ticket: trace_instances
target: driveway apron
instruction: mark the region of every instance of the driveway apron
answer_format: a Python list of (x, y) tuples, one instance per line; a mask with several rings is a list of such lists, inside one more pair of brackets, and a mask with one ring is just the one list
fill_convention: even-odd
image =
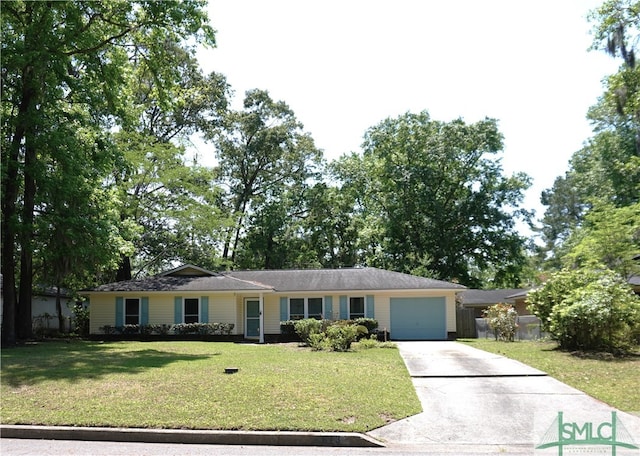
[[(423, 408), (423, 412), (370, 432), (371, 436), (392, 445), (418, 445), (426, 449), (430, 446), (452, 445), (457, 447), (468, 445), (470, 449), (479, 446), (519, 447), (533, 455), (536, 446), (556, 438), (558, 412), (562, 412), (563, 422), (576, 422), (583, 429), (586, 422), (594, 423), (594, 429), (601, 423), (611, 420), (613, 408), (571, 387), (548, 376), (543, 372), (515, 361), (456, 342), (398, 342), (399, 351), (404, 360)], [(640, 417), (616, 411), (618, 420), (636, 444), (640, 446)], [(554, 447), (536, 454), (558, 454), (558, 448)], [(615, 388), (615, 378), (611, 385)]]

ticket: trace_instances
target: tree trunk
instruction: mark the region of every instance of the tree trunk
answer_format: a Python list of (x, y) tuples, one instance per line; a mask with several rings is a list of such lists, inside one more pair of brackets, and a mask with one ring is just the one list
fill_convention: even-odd
[(121, 259), (118, 270), (116, 274), (116, 281), (126, 281), (132, 279), (132, 274), (131, 261), (130, 257), (125, 255), (121, 255)]
[(2, 165), (6, 172), (6, 176), (2, 184), (2, 252), (3, 306), (2, 339), (4, 345), (15, 345), (18, 333), (18, 318), (19, 308), (17, 296), (16, 273), (18, 264), (15, 249), (18, 233), (17, 227), (19, 223), (17, 204), (18, 200), (18, 194), (19, 164), (20, 150), (27, 134), (28, 115), (32, 108), (35, 92), (33, 88), (33, 67), (27, 66), (23, 69), (22, 76), (23, 82), (20, 105), (18, 111), (16, 125), (12, 140), (9, 154), (3, 157)]
[(19, 127), (14, 134), (10, 152), (5, 158), (4, 154), (2, 166), (6, 171), (6, 178), (2, 183), (2, 248), (1, 263), (3, 307), (2, 330), (2, 346), (8, 346), (15, 345), (16, 341), (16, 282), (15, 271), (17, 266), (15, 249), (17, 216), (16, 206), (17, 196), (17, 187), (15, 183), (18, 178), (18, 157), (20, 145), (25, 131)]
[(57, 285), (56, 290), (56, 310), (58, 317), (58, 329), (59, 333), (65, 333), (65, 319), (62, 311), (61, 298), (61, 289), (59, 285)]
[(28, 339), (32, 337), (32, 295), (33, 273), (33, 225), (34, 219), (35, 197), (37, 188), (34, 170), (37, 156), (33, 143), (35, 135), (26, 135), (25, 142), (24, 197), (23, 205), (22, 228), (19, 238), (21, 249), (19, 297), (16, 315), (17, 319), (17, 337), (23, 339)]

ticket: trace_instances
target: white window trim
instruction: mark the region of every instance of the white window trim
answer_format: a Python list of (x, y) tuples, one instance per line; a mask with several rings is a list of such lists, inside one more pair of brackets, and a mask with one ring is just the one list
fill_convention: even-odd
[(303, 297), (298, 297), (294, 296), (288, 298), (288, 305), (287, 309), (288, 315), (288, 319), (291, 320), (291, 299), (304, 299), (304, 319), (311, 318), (309, 315), (309, 306), (308, 299), (321, 299), (321, 316), (324, 320), (325, 310), (325, 301), (324, 297), (317, 296)]
[(354, 295), (352, 296), (348, 296), (347, 299), (347, 319), (352, 319), (351, 314), (351, 299), (356, 298), (361, 298), (363, 301), (363, 316), (361, 317), (355, 317), (358, 318), (366, 318), (367, 312), (367, 301), (366, 296), (362, 295)]
[(187, 318), (186, 309), (186, 300), (190, 300), (194, 299), (197, 300), (198, 304), (198, 322), (201, 322), (201, 301), (200, 297), (183, 297), (182, 308), (182, 317), (183, 323), (186, 323), (186, 316)]
[(139, 322), (135, 324), (140, 324), (142, 316), (142, 298), (140, 297), (125, 297), (123, 300), (123, 324), (127, 326), (127, 301), (130, 300), (137, 300), (138, 304), (138, 314), (137, 312), (138, 321)]

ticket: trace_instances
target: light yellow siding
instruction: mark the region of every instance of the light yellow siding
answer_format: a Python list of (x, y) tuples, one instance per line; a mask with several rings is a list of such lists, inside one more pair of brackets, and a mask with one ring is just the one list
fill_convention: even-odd
[(160, 325), (165, 324), (170, 325), (175, 323), (175, 297), (179, 296), (183, 298), (200, 298), (208, 295), (209, 309), (209, 322), (224, 323), (234, 323), (234, 329), (232, 334), (243, 334), (238, 331), (238, 321), (237, 308), (235, 304), (236, 297), (233, 293), (223, 294), (191, 293), (148, 293), (144, 294), (122, 293), (98, 293), (90, 295), (90, 334), (97, 334), (104, 333), (100, 328), (106, 325), (115, 326), (115, 305), (117, 297), (142, 298), (143, 296), (149, 298), (149, 324), (155, 324)]
[[(101, 334), (103, 325), (115, 326), (115, 306), (116, 296), (140, 298), (144, 296), (149, 297), (149, 324), (174, 324), (174, 296), (189, 297), (197, 297), (208, 296), (209, 304), (209, 322), (234, 323), (233, 335), (244, 334), (245, 298), (258, 299), (259, 295), (239, 295), (232, 293), (220, 294), (192, 293), (156, 293), (143, 294), (123, 293), (90, 293), (90, 333)], [(371, 291), (333, 292), (318, 294), (297, 293), (275, 294), (268, 293), (263, 296), (264, 308), (264, 335), (280, 334), (280, 297), (332, 297), (332, 312), (334, 320), (340, 318), (340, 296), (362, 296), (373, 295), (375, 316), (380, 328), (390, 330), (390, 298), (395, 297), (446, 297), (446, 332), (456, 332), (456, 306), (454, 290), (395, 291), (371, 293)]]
[(264, 324), (265, 334), (280, 334), (280, 295), (271, 295), (271, 294), (264, 297)]
[(154, 294), (149, 297), (149, 324), (160, 325), (169, 325), (174, 323), (174, 296), (165, 294)]
[(222, 295), (209, 295), (209, 322), (224, 323), (234, 323), (234, 328), (232, 334), (237, 334), (237, 312), (235, 304), (235, 297), (233, 293)]
[(90, 334), (98, 334), (104, 332), (98, 328), (100, 328), (106, 325), (115, 326), (115, 295), (94, 294), (90, 296), (90, 304), (89, 308), (90, 312)]

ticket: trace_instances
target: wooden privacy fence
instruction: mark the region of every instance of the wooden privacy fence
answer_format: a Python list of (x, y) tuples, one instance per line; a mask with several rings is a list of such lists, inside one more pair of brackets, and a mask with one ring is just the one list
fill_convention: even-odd
[(477, 338), (478, 336), (476, 326), (475, 309), (471, 308), (462, 308), (458, 307), (456, 311), (456, 334), (457, 338)]

